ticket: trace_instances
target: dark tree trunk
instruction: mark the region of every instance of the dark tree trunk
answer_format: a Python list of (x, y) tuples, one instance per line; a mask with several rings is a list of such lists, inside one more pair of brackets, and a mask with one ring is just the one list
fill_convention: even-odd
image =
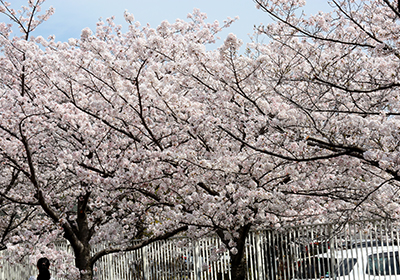
[(231, 279), (234, 280), (245, 280), (246, 278), (247, 267), (245, 258), (243, 253), (242, 256), (239, 256), (239, 253), (235, 255), (231, 254), (230, 253), (231, 261)]
[(225, 239), (225, 235), (223, 230), (218, 230), (217, 233), (223, 243), (227, 246), (230, 251), (231, 269), (231, 280), (245, 280), (246, 278), (247, 266), (245, 257), (245, 242), (251, 227), (251, 224), (247, 224), (238, 230), (239, 235), (237, 238), (233, 238), (233, 240), (236, 244), (235, 248), (237, 249), (237, 253), (233, 254), (230, 249), (233, 249), (229, 245), (230, 240)]
[(75, 251), (75, 258), (76, 266), (80, 271), (81, 280), (93, 280), (93, 266), (91, 258), (91, 247), (89, 243), (91, 236), (88, 222), (87, 211), (87, 206), (90, 195), (90, 192), (89, 192), (82, 196), (78, 199), (77, 218), (77, 226), (78, 224), (77, 234), (78, 238), (83, 246)]
[(93, 278), (93, 267), (91, 261), (90, 248), (90, 244), (85, 244), (83, 250), (82, 250), (78, 252), (75, 251), (75, 263), (76, 267), (80, 270), (80, 280), (92, 280)]
[(91, 230), (89, 226), (87, 214), (87, 209), (88, 201), (90, 197), (90, 192), (87, 193), (78, 197), (77, 206), (77, 219), (73, 222), (72, 220), (70, 223), (71, 227), (71, 231), (65, 231), (64, 236), (70, 243), (73, 249), (75, 257), (75, 266), (79, 269), (80, 273), (80, 280), (93, 280), (93, 261), (91, 257), (91, 251), (90, 240), (92, 235)]

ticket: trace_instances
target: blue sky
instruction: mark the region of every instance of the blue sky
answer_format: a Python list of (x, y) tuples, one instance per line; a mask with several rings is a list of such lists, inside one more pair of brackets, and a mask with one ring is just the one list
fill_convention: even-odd
[[(44, 7), (53, 6), (55, 9), (55, 14), (43, 25), (37, 31), (36, 36), (41, 35), (46, 38), (50, 35), (55, 35), (57, 41), (66, 41), (70, 38), (78, 38), (83, 28), (88, 27), (94, 30), (97, 22), (100, 18), (106, 19), (111, 16), (115, 16), (118, 24), (124, 24), (123, 14), (126, 9), (136, 17), (134, 18), (143, 25), (149, 23), (154, 28), (164, 20), (172, 22), (177, 18), (186, 19), (187, 14), (193, 11), (194, 8), (198, 8), (203, 12), (207, 14), (210, 22), (217, 20), (221, 22), (228, 17), (235, 18), (237, 15), (240, 19), (232, 25), (228, 30), (221, 34), (222, 39), (229, 33), (234, 33), (246, 43), (250, 42), (249, 35), (253, 33), (253, 26), (262, 23), (268, 23), (272, 21), (265, 13), (255, 8), (255, 3), (251, 0), (138, 0), (47, 0)], [(326, 11), (329, 7), (326, 0), (308, 0), (306, 10), (310, 13), (314, 13), (320, 10)], [(17, 9), (27, 2), (26, 0), (7, 0), (12, 3), (12, 7)], [(7, 19), (3, 16), (0, 21), (4, 21)]]

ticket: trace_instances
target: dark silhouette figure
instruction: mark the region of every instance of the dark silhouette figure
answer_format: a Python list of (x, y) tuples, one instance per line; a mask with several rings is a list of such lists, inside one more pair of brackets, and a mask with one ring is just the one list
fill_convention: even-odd
[(49, 272), (50, 263), (48, 259), (46, 258), (40, 258), (37, 263), (37, 267), (39, 271), (39, 273), (37, 277), (32, 276), (28, 279), (30, 280), (51, 280), (50, 270)]

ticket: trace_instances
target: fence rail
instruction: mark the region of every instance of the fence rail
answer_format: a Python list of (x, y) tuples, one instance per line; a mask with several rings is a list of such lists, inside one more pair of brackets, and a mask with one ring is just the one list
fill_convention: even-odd
[[(253, 231), (249, 234), (246, 244), (247, 280), (275, 280), (332, 279), (340, 280), (363, 279), (367, 276), (398, 275), (396, 279), (400, 279), (400, 266), (399, 262), (400, 240), (398, 228), (388, 221), (349, 223), (345, 225), (315, 225), (272, 230)], [(95, 278), (101, 280), (230, 280), (230, 265), (228, 252), (221, 252), (221, 243), (217, 236), (195, 240), (184, 238), (175, 238), (156, 242), (136, 251), (108, 255), (100, 259), (96, 264)], [(27, 279), (31, 275), (36, 274), (36, 268), (28, 263), (11, 265), (1, 262), (2, 254), (7, 254), (3, 251), (0, 255), (0, 279)], [(67, 246), (63, 245), (64, 250), (69, 250)]]

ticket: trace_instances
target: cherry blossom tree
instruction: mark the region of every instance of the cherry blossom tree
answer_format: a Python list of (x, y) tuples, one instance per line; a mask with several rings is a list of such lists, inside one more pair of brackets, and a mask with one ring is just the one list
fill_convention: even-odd
[[(60, 272), (73, 279), (92, 279), (95, 262), (106, 254), (137, 249), (155, 240), (167, 238), (187, 229), (187, 225), (174, 218), (173, 213), (179, 195), (172, 192), (168, 184), (176, 162), (171, 160), (171, 150), (186, 140), (180, 136), (179, 123), (169, 124), (170, 117), (151, 104), (149, 98), (155, 98), (146, 91), (152, 91), (152, 80), (156, 80), (155, 63), (163, 63), (161, 58), (146, 56), (153, 51), (147, 46), (169, 43), (169, 37), (178, 32), (180, 37), (213, 37), (206, 32), (214, 27), (216, 33), (220, 29), (217, 24), (206, 26), (195, 20), (190, 24), (177, 21), (175, 30), (169, 34), (146, 27), (141, 31), (133, 23), (127, 35), (123, 37), (118, 27), (113, 28), (111, 19), (108, 26), (99, 23), (97, 37), (91, 36), (90, 30), (84, 29), (81, 40), (72, 40), (68, 43), (55, 42), (54, 38), (33, 37), (31, 32), (52, 13), (52, 9), (38, 16), (43, 1), (29, 1), (29, 7), (24, 7), (20, 12), (13, 10), (7, 2), (2, 2), (1, 11), (20, 27), (22, 37), (11, 37), (11, 26), (2, 24), (1, 43), (3, 55), (1, 59), (1, 94), (0, 143), (2, 183), (1, 194), (2, 202), (13, 203), (23, 221), (22, 211), (35, 214), (24, 227), (15, 228), (13, 236), (7, 246), (15, 258), (28, 255), (46, 255), (60, 263), (60, 253), (52, 249), (51, 243), (61, 237), (69, 241), (74, 253), (75, 266)], [(75, 73), (66, 71), (69, 54), (74, 56)], [(93, 245), (106, 241), (114, 245), (92, 252)], [(100, 61), (102, 56), (111, 54), (116, 57), (102, 62), (118, 64), (105, 65)], [(115, 77), (124, 77), (124, 82), (106, 83)], [(11, 235), (10, 228), (6, 223), (2, 228), (4, 234)], [(110, 29), (117, 34), (113, 39), (109, 33)], [(140, 243), (131, 243), (137, 238), (143, 238)], [(133, 16), (126, 14), (127, 21), (131, 21)], [(113, 48), (104, 53), (104, 46)]]
[[(285, 194), (323, 196), (341, 200), (340, 204), (326, 203), (327, 210), (342, 210), (346, 217), (363, 215), (397, 218), (399, 213), (398, 196), (398, 114), (397, 110), (398, 90), (397, 51), (398, 1), (331, 1), (332, 11), (309, 16), (301, 11), (306, 1), (255, 1), (258, 7), (276, 20), (273, 24), (259, 27), (258, 32), (269, 36), (272, 40), (267, 44), (252, 44), (250, 56), (261, 63), (254, 84), (265, 87), (266, 95), (258, 97), (251, 96), (253, 92), (243, 91), (242, 95), (249, 100), (255, 113), (242, 116), (243, 127), (259, 130), (258, 135), (241, 132), (238, 124), (222, 128), (236, 141), (258, 153), (296, 162), (296, 169), (288, 173), (288, 182), (293, 188)], [(253, 122), (256, 115), (265, 117), (263, 122)], [(237, 85), (243, 80), (239, 77)]]
[[(141, 29), (133, 23), (131, 14), (125, 14), (127, 21), (131, 23), (128, 34), (121, 34), (119, 28), (110, 20), (106, 23), (100, 23), (95, 34), (85, 29), (80, 40), (70, 40), (68, 48), (60, 49), (45, 57), (45, 64), (52, 69), (45, 69), (46, 80), (54, 86), (62, 101), (74, 110), (72, 118), (97, 123), (106, 128), (106, 132), (116, 136), (105, 146), (107, 151), (94, 157), (90, 154), (99, 144), (85, 148), (88, 152), (80, 166), (99, 175), (125, 182), (118, 188), (127, 191), (136, 191), (164, 205), (163, 214), (171, 220), (190, 227), (187, 234), (197, 237), (216, 231), (231, 252), (232, 266), (233, 279), (243, 279), (245, 272), (243, 258), (245, 239), (251, 227), (265, 221), (261, 218), (264, 214), (260, 206), (270, 202), (263, 194), (263, 189), (252, 181), (253, 168), (244, 174), (240, 174), (241, 165), (250, 157), (248, 166), (259, 160), (243, 151), (243, 157), (238, 157), (240, 145), (236, 143), (229, 144), (231, 138), (217, 126), (218, 118), (212, 112), (220, 109), (210, 104), (214, 95), (210, 95), (210, 90), (218, 81), (201, 76), (198, 70), (203, 58), (217, 67), (224, 67), (225, 57), (218, 52), (206, 51), (205, 45), (214, 41), (214, 34), (221, 28), (216, 24), (204, 24), (205, 15), (196, 11), (191, 17), (194, 21), (190, 23), (179, 21), (172, 24), (164, 22), (155, 30), (148, 27)], [(141, 167), (146, 173), (138, 173), (138, 163), (142, 164), (145, 158), (155, 162)], [(98, 134), (99, 128), (82, 130), (92, 134), (86, 138), (92, 139)], [(116, 154), (111, 153), (111, 146), (125, 152)], [(145, 153), (141, 156), (137, 149), (143, 145)], [(123, 147), (117, 147), (118, 143), (125, 143)], [(134, 185), (125, 183), (137, 181)]]
[[(279, 122), (283, 114), (291, 110), (290, 103), (280, 100), (272, 90), (266, 76), (270, 60), (263, 56), (257, 57), (240, 55), (241, 42), (231, 33), (223, 45), (216, 51), (197, 50), (195, 55), (175, 67), (183, 74), (182, 81), (187, 80), (185, 96), (201, 104), (202, 112), (199, 116), (187, 118), (192, 136), (200, 141), (193, 157), (187, 159), (196, 169), (190, 177), (196, 179), (199, 189), (191, 198), (200, 198), (195, 213), (199, 217), (191, 222), (198, 227), (213, 228), (230, 251), (233, 279), (245, 279), (245, 272), (243, 255), (245, 240), (250, 229), (262, 228), (304, 222), (343, 220), (349, 215), (341, 216), (354, 207), (355, 195), (361, 196), (357, 182), (353, 182), (353, 189), (359, 193), (349, 193), (350, 188), (342, 187), (332, 174), (342, 173), (342, 181), (350, 181), (354, 176), (344, 167), (328, 161), (333, 156), (323, 154), (313, 157), (312, 165), (308, 164), (309, 158), (294, 158), (299, 149), (307, 149), (306, 143), (295, 139), (288, 143), (288, 132), (294, 129), (293, 124)], [(331, 186), (320, 187), (325, 180), (331, 180)], [(362, 204), (360, 210), (368, 207)]]
[[(397, 162), (397, 115), (395, 103), (397, 99), (395, 66), (396, 54), (387, 51), (395, 45), (395, 31), (385, 45), (371, 45), (371, 32), (364, 33), (367, 27), (383, 34), (388, 28), (381, 20), (387, 20), (391, 30), (395, 30), (397, 15), (385, 16), (379, 20), (369, 18), (379, 15), (382, 7), (390, 14), (394, 12), (396, 3), (373, 1), (351, 1), (333, 2), (337, 7), (335, 15), (320, 13), (307, 19), (297, 9), (305, 1), (258, 1), (259, 6), (279, 21), (274, 24), (258, 30), (272, 37), (270, 44), (252, 44), (248, 57), (239, 55), (240, 41), (231, 34), (218, 52), (207, 52), (197, 48), (195, 55), (180, 70), (192, 83), (187, 94), (204, 105), (204, 114), (200, 119), (188, 118), (195, 130), (194, 136), (200, 140), (205, 152), (200, 161), (190, 160), (214, 177), (202, 175), (200, 187), (205, 191), (202, 201), (216, 201), (222, 197), (217, 206), (204, 203), (200, 213), (209, 213), (203, 222), (212, 224), (228, 248), (240, 255), (240, 244), (248, 226), (263, 225), (299, 220), (344, 221), (350, 219), (378, 217), (397, 219), (399, 212)], [(377, 79), (377, 71), (388, 70), (385, 77)], [(224, 207), (222, 220), (213, 210)], [(221, 181), (216, 180), (217, 170), (224, 174)], [(258, 211), (270, 214), (260, 218)], [(343, 28), (350, 28), (354, 33), (344, 32)], [(228, 210), (231, 202), (234, 208), (237, 212)], [(392, 53), (394, 61), (386, 62)]]

